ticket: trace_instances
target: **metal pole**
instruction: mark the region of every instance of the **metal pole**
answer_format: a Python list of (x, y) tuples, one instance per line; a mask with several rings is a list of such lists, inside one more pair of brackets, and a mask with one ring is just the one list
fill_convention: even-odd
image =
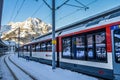
[(55, 37), (55, 0), (52, 0), (52, 69), (55, 69), (56, 68), (55, 61), (55, 51), (56, 47), (55, 46), (56, 42)]
[(18, 29), (18, 58), (19, 56), (19, 50), (20, 50), (19, 46), (20, 36), (20, 26)]
[(11, 51), (10, 42), (9, 40), (9, 42), (9, 55)]
[(0, 31), (1, 29), (1, 21), (2, 17), (3, 5), (3, 0), (0, 0)]

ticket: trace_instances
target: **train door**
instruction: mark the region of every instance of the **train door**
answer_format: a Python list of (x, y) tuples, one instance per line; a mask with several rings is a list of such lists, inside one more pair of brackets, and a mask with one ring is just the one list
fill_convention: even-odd
[(120, 80), (120, 26), (112, 26), (115, 27), (111, 30), (112, 32), (112, 44), (113, 58), (113, 72), (115, 79), (116, 80)]
[(59, 67), (59, 56), (60, 58), (59, 53), (59, 37), (56, 38), (57, 45), (56, 45), (57, 57), (57, 61), (56, 64), (57, 62), (56, 66)]

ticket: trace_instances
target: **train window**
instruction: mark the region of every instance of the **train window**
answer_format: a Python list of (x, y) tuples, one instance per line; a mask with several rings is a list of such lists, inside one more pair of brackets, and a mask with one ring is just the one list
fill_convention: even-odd
[(64, 38), (62, 41), (63, 44), (61, 45), (63, 45), (62, 50), (62, 57), (66, 57), (71, 58), (71, 48), (72, 50), (71, 43), (71, 38)]
[(106, 46), (105, 41), (106, 43), (105, 36), (105, 32), (101, 32), (96, 34), (95, 35), (95, 41), (96, 45), (95, 43), (96, 51), (96, 56), (97, 60), (104, 61), (106, 61), (107, 57), (106, 50)]
[(69, 58), (83, 60), (94, 61), (105, 62), (107, 61), (107, 57), (106, 44), (106, 38), (105, 29), (103, 32), (103, 29), (98, 31), (93, 31), (91, 35), (91, 31), (90, 33), (86, 33), (82, 35), (82, 34), (78, 36), (70, 38), (71, 37), (63, 38), (62, 41), (62, 57), (65, 58)]
[(52, 44), (50, 40), (49, 43), (48, 41), (46, 47), (47, 45), (47, 51), (52, 51)]
[(85, 59), (85, 40), (84, 42), (85, 38), (84, 36), (77, 36), (76, 39), (76, 51), (75, 49), (76, 53), (76, 58), (79, 59)]
[(35, 45), (32, 45), (32, 51), (35, 51), (36, 50)]
[(26, 46), (24, 46), (20, 48), (24, 51), (26, 51), (25, 48), (26, 50)]
[(30, 51), (30, 45), (28, 45), (28, 51)]
[(120, 30), (115, 30), (114, 33), (114, 44), (115, 56), (115, 61), (118, 63), (120, 63)]
[(36, 46), (36, 51), (40, 51), (40, 43), (37, 43)]
[(92, 38), (94, 38), (92, 34), (88, 34), (90, 35), (87, 35), (87, 53), (88, 57), (87, 55), (89, 61), (89, 59), (94, 59), (95, 57), (94, 48), (94, 44), (93, 46), (94, 42), (94, 39)]
[(114, 13), (110, 15), (109, 19), (112, 18), (120, 16), (120, 11), (115, 13)]
[(47, 43), (43, 42), (41, 44), (41, 51), (46, 51), (46, 44)]
[(23, 46), (22, 49), (23, 51), (27, 51), (27, 46)]

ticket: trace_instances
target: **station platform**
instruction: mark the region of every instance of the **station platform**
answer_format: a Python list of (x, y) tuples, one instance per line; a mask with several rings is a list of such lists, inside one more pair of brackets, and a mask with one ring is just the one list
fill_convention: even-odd
[[(2, 79), (2, 72), (0, 67), (0, 80)], [(1, 64), (0, 66), (1, 68)]]

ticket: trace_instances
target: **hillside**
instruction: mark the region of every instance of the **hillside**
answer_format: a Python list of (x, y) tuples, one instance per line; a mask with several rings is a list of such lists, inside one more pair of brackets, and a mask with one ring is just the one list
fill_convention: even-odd
[(23, 22), (11, 22), (8, 24), (4, 26), (3, 27), (4, 30), (3, 30), (1, 38), (3, 40), (11, 40), (17, 42), (18, 42), (18, 36), (20, 30), (20, 44), (28, 43), (29, 42), (36, 37), (40, 36), (41, 35), (45, 34), (51, 31), (51, 25), (49, 24), (47, 24), (41, 20), (37, 18), (29, 18)]

